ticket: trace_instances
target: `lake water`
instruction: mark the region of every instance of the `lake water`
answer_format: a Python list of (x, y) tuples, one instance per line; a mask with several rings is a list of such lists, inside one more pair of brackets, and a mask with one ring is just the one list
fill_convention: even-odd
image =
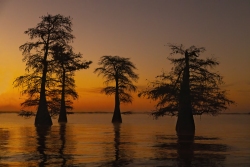
[(36, 128), (34, 125), (34, 118), (26, 119), (18, 116), (14, 113), (8, 114), (2, 113), (0, 116), (0, 166), (9, 167), (16, 166), (20, 167), (27, 166), (80, 166), (87, 167), (98, 166), (102, 167), (111, 166), (144, 166), (152, 167), (157, 166), (176, 167), (189, 166), (200, 167), (204, 166), (221, 167), (235, 167), (250, 167), (250, 115), (220, 115), (215, 117), (209, 116), (195, 117), (196, 129), (196, 133), (193, 142), (187, 143), (179, 143), (175, 133), (175, 129), (176, 117), (164, 117), (154, 121), (150, 115), (142, 114), (122, 115), (123, 123), (119, 125), (114, 125), (111, 123), (112, 114), (74, 114), (68, 116), (68, 123), (63, 125), (58, 124), (57, 120), (53, 120), (54, 124), (49, 128)]

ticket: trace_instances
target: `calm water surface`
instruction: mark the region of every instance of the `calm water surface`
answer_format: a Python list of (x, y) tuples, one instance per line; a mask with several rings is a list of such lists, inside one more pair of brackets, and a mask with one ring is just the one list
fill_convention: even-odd
[(60, 125), (54, 119), (54, 125), (49, 128), (36, 128), (34, 125), (34, 118), (26, 119), (19, 117), (13, 114), (0, 114), (0, 166), (22, 166), (92, 166), (164, 166), (168, 167), (173, 166), (192, 166), (196, 167), (207, 166), (218, 167), (237, 166), (250, 167), (250, 115), (220, 115), (216, 117), (209, 116), (195, 117), (196, 129), (196, 134), (193, 142), (185, 143), (179, 143), (174, 131), (176, 119), (175, 117), (167, 117), (154, 120), (149, 116), (145, 114), (141, 114), (123, 115), (123, 123), (119, 125), (114, 125), (110, 122), (113, 114), (75, 114), (67, 116), (69, 123)]

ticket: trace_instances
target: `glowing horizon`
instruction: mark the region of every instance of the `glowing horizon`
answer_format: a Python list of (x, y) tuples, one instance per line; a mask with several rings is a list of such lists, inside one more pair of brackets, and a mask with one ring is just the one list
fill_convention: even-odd
[[(246, 1), (239, 3), (232, 1), (210, 2), (183, 2), (161, 1), (117, 1), (109, 0), (104, 2), (100, 1), (76, 1), (72, 2), (64, 1), (23, 2), (22, 1), (0, 1), (0, 19), (2, 27), (0, 33), (0, 53), (1, 57), (0, 68), (0, 111), (18, 111), (21, 109), (20, 104), (23, 100), (17, 88), (13, 88), (12, 84), (15, 78), (25, 73), (25, 64), (22, 60), (23, 56), (19, 50), (19, 46), (30, 40), (28, 36), (24, 34), (24, 31), (35, 26), (41, 21), (40, 16), (48, 14), (61, 14), (65, 16), (69, 16), (73, 18), (73, 30), (72, 34), (76, 37), (72, 45), (76, 53), (81, 52), (85, 60), (89, 60), (93, 61), (89, 69), (78, 71), (75, 76), (76, 84), (76, 89), (79, 94), (79, 99), (74, 102), (74, 111), (108, 111), (112, 112), (114, 108), (114, 97), (104, 95), (99, 92), (100, 88), (104, 87), (103, 83), (104, 79), (92, 73), (97, 66), (99, 58), (104, 55), (118, 55), (122, 57), (129, 57), (139, 70), (134, 71), (139, 74), (140, 79), (135, 84), (140, 89), (147, 86), (148, 81), (153, 81), (155, 77), (163, 71), (169, 72), (173, 67), (167, 59), (171, 50), (166, 46), (168, 43), (183, 44), (186, 48), (192, 45), (205, 47), (207, 51), (200, 56), (201, 58), (212, 57), (216, 57), (221, 64), (215, 70), (219, 72), (224, 78), (225, 83), (225, 89), (228, 90), (229, 98), (236, 101), (237, 105), (229, 107), (231, 109), (225, 112), (250, 112), (250, 106), (248, 98), (250, 95), (250, 77), (248, 73), (250, 70), (250, 50), (249, 46), (250, 40), (250, 36), (248, 32), (250, 28), (250, 24), (248, 16), (250, 15), (250, 2)], [(154, 109), (155, 102), (143, 98), (139, 98), (134, 93), (134, 100), (132, 104), (121, 105), (121, 111), (150, 111)]]

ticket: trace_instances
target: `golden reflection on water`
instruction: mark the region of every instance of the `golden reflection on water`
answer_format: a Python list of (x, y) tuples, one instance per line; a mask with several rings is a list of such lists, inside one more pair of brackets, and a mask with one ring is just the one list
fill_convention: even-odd
[[(0, 166), (176, 166), (180, 167), (185, 166), (212, 166), (216, 167), (223, 166), (232, 166), (239, 164), (238, 166), (250, 165), (249, 155), (250, 151), (249, 138), (246, 127), (250, 125), (246, 120), (247, 118), (233, 118), (239, 120), (232, 125), (233, 117), (227, 116), (221, 117), (220, 121), (214, 121), (212, 127), (210, 117), (201, 121), (196, 120), (196, 136), (191, 140), (180, 141), (175, 134), (174, 128), (175, 120), (170, 118), (161, 119), (156, 121), (149, 117), (141, 114), (128, 116), (123, 116), (124, 123), (120, 124), (114, 124), (110, 123), (111, 114), (76, 114), (68, 118), (70, 123), (64, 124), (55, 123), (50, 127), (34, 127), (32, 120), (25, 121), (21, 118), (14, 115), (0, 115), (0, 120), (1, 124), (0, 129)], [(202, 132), (199, 128), (203, 128)]]

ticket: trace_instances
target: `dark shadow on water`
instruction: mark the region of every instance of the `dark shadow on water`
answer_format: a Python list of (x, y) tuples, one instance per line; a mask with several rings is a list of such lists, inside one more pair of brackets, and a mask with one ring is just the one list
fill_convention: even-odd
[(75, 140), (73, 139), (73, 135), (71, 133), (73, 133), (72, 131), (70, 132), (69, 126), (67, 126), (67, 123), (60, 123), (59, 132), (59, 143), (60, 141), (58, 152), (58, 159), (61, 159), (61, 166), (69, 166), (73, 167), (73, 153), (70, 152), (74, 150), (75, 150)]
[(120, 128), (121, 128), (119, 123), (113, 124), (114, 126), (114, 141), (115, 155), (115, 162), (119, 162), (120, 158), (121, 158), (120, 155), (120, 148), (119, 148), (121, 143), (120, 142)]
[(113, 123), (114, 141), (113, 148), (114, 152), (114, 156), (112, 161), (109, 160), (103, 164), (99, 165), (102, 167), (107, 167), (105, 166), (111, 167), (109, 166), (115, 167), (119, 167), (126, 166), (133, 162), (133, 159), (131, 158), (133, 155), (133, 153), (126, 150), (126, 144), (130, 144), (128, 142), (120, 141), (124, 139), (121, 136), (121, 131), (122, 125), (119, 123)]
[(8, 153), (8, 147), (10, 135), (9, 131), (5, 129), (0, 128), (0, 166), (3, 167), (1, 166), (6, 167), (10, 166), (9, 165), (4, 163), (5, 162), (1, 162), (8, 158), (8, 156), (6, 156)]
[[(28, 150), (28, 154), (25, 154), (25, 157), (24, 157), (27, 162), (27, 166), (72, 166), (73, 160), (73, 155), (66, 151), (67, 147), (67, 142), (69, 141), (71, 145), (75, 143), (70, 141), (72, 141), (71, 136), (67, 136), (67, 125), (65, 124), (60, 124), (60, 126), (39, 126), (35, 127), (35, 139), (31, 139), (27, 133), (30, 132), (30, 129), (24, 130), (26, 129), (23, 129), (24, 133), (26, 130), (26, 140), (23, 146), (23, 150)], [(73, 149), (73, 146), (70, 146), (69, 149)]]
[(65, 166), (67, 162), (67, 159), (64, 155), (65, 146), (66, 142), (65, 133), (66, 135), (66, 125), (65, 123), (61, 123), (60, 126), (59, 132), (61, 144), (61, 147), (59, 149), (59, 154), (62, 159), (62, 165), (60, 166)]
[(47, 148), (46, 144), (48, 136), (49, 132), (50, 134), (51, 126), (38, 126), (36, 127), (37, 139), (37, 151), (41, 156), (39, 157), (41, 157), (38, 165), (41, 166), (45, 166), (48, 159), (48, 155), (46, 153)]
[(167, 163), (172, 164), (172, 166), (185, 167), (201, 167), (199, 166), (206, 167), (222, 167), (224, 162), (226, 158), (226, 153), (228, 149), (228, 146), (224, 144), (220, 144), (220, 139), (216, 138), (212, 138), (200, 136), (196, 136), (192, 139), (188, 140), (187, 139), (183, 140), (183, 138), (180, 139), (176, 136), (162, 136), (158, 135), (156, 138), (158, 144), (154, 145), (155, 152), (155, 156), (154, 160), (163, 161)]
[(193, 148), (194, 144), (194, 136), (178, 136), (177, 143), (177, 162), (178, 166), (191, 166), (191, 163), (194, 156), (194, 152)]

